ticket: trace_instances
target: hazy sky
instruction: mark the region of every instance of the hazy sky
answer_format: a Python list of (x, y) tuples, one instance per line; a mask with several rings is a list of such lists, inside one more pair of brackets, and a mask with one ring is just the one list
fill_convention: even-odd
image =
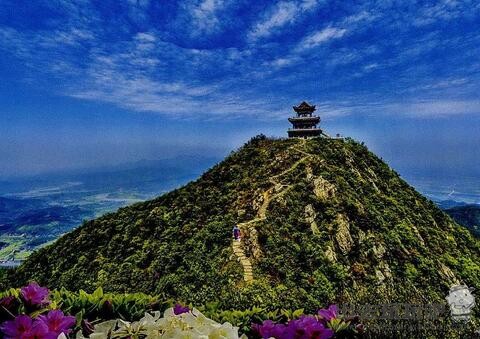
[(223, 156), (260, 132), (270, 135), (285, 136), (292, 105), (304, 100), (316, 105), (327, 133), (342, 133), (363, 141), (402, 173), (448, 173), (480, 175), (480, 3), (476, 1), (353, 1), (157, 0), (75, 0), (2, 0), (0, 15), (0, 176), (22, 175), (67, 168), (77, 168), (172, 156), (179, 153)]

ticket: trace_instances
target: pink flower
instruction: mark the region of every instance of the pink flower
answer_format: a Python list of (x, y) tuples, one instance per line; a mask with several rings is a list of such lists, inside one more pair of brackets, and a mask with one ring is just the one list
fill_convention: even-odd
[(13, 320), (7, 321), (1, 325), (0, 329), (4, 334), (6, 339), (42, 339), (51, 338), (48, 334), (48, 329), (46, 325), (42, 323), (37, 321), (33, 321), (29, 316), (25, 315), (19, 315)]
[(44, 287), (40, 287), (36, 282), (32, 282), (27, 286), (21, 288), (21, 296), (23, 300), (27, 306), (33, 306), (42, 307), (48, 305), (49, 303), (48, 297), (49, 293), (48, 289)]
[(289, 321), (285, 332), (281, 338), (284, 339), (298, 338), (313, 339), (328, 339), (333, 338), (334, 334), (333, 330), (325, 327), (316, 317), (312, 316), (306, 316), (304, 315), (297, 319)]
[(253, 324), (252, 329), (260, 336), (264, 339), (274, 338), (277, 339), (331, 339), (334, 335), (333, 330), (325, 327), (316, 317), (310, 316), (303, 316), (298, 319), (289, 321), (286, 325), (282, 324), (277, 324), (270, 320), (266, 320), (261, 324)]
[(174, 314), (177, 315), (190, 312), (190, 311), (189, 307), (180, 305), (181, 304), (176, 304), (173, 309)]
[(281, 338), (281, 336), (285, 333), (286, 327), (284, 324), (277, 324), (270, 320), (266, 320), (261, 324), (253, 324), (252, 326), (253, 330), (257, 332), (261, 337), (265, 339), (272, 338)]
[(37, 321), (43, 323), (48, 329), (48, 333), (57, 338), (61, 333), (68, 334), (72, 331), (72, 327), (75, 325), (76, 321), (75, 317), (71, 316), (65, 316), (61, 310), (52, 310), (47, 313), (47, 315), (42, 315), (38, 316)]
[(335, 305), (330, 305), (328, 309), (321, 309), (318, 311), (318, 315), (325, 321), (328, 322), (333, 319), (337, 318), (338, 311), (338, 307)]

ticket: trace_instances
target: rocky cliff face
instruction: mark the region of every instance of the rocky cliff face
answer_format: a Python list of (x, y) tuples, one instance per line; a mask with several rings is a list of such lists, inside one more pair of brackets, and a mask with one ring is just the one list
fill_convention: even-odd
[[(10, 279), (16, 286), (32, 278), (50, 287), (91, 290), (99, 286), (111, 291), (141, 291), (198, 304), (217, 300), (224, 307), (258, 306), (313, 309), (329, 302), (356, 301), (370, 302), (389, 301), (413, 301), (422, 302), (443, 299), (451, 284), (461, 282), (480, 288), (480, 246), (476, 239), (406, 183), (391, 169), (362, 145), (350, 140), (317, 139), (303, 140), (273, 140), (257, 137), (194, 182), (151, 201), (134, 205), (85, 224), (33, 255)], [(236, 223), (242, 231), (241, 243), (232, 243), (231, 230)]]

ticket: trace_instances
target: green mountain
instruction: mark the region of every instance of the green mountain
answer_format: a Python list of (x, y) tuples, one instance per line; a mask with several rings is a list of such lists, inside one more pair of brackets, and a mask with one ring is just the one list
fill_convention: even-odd
[(469, 229), (474, 234), (478, 237), (480, 237), (480, 205), (476, 205), (472, 204), (472, 205), (459, 206), (446, 209), (444, 211), (454, 219), (455, 221)]
[[(259, 305), (266, 307), (313, 309), (329, 302), (354, 301), (376, 303), (383, 301), (424, 301), (443, 300), (452, 284), (462, 282), (480, 289), (480, 244), (471, 234), (402, 180), (398, 174), (361, 144), (348, 139), (271, 140), (259, 135), (191, 183), (153, 200), (133, 205), (84, 224), (52, 244), (34, 253), (9, 279), (13, 285), (20, 285), (32, 279), (51, 288), (84, 289), (91, 291), (100, 286), (107, 291), (147, 292), (199, 305), (215, 300), (223, 308), (241, 308)], [(232, 226), (239, 224), (243, 236), (240, 243), (232, 241)]]

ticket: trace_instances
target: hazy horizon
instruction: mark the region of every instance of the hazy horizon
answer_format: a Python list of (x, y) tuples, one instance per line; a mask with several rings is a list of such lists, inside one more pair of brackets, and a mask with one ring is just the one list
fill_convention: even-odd
[(0, 178), (113, 165), (147, 159), (159, 159), (180, 154), (224, 156), (258, 133), (284, 138), (289, 125), (287, 119), (293, 113), (291, 107), (304, 100), (317, 105), (323, 128), (330, 134), (340, 133), (361, 141), (401, 173), (409, 176), (419, 172), (434, 177), (451, 175), (480, 177), (480, 97), (480, 34), (480, 5), (474, 2), (428, 1), (423, 3), (339, 2), (308, 0), (268, 2), (209, 0), (157, 1), (104, 1), (100, 4), (62, 0), (32, 2), (7, 0), (0, 10), (0, 75)]

